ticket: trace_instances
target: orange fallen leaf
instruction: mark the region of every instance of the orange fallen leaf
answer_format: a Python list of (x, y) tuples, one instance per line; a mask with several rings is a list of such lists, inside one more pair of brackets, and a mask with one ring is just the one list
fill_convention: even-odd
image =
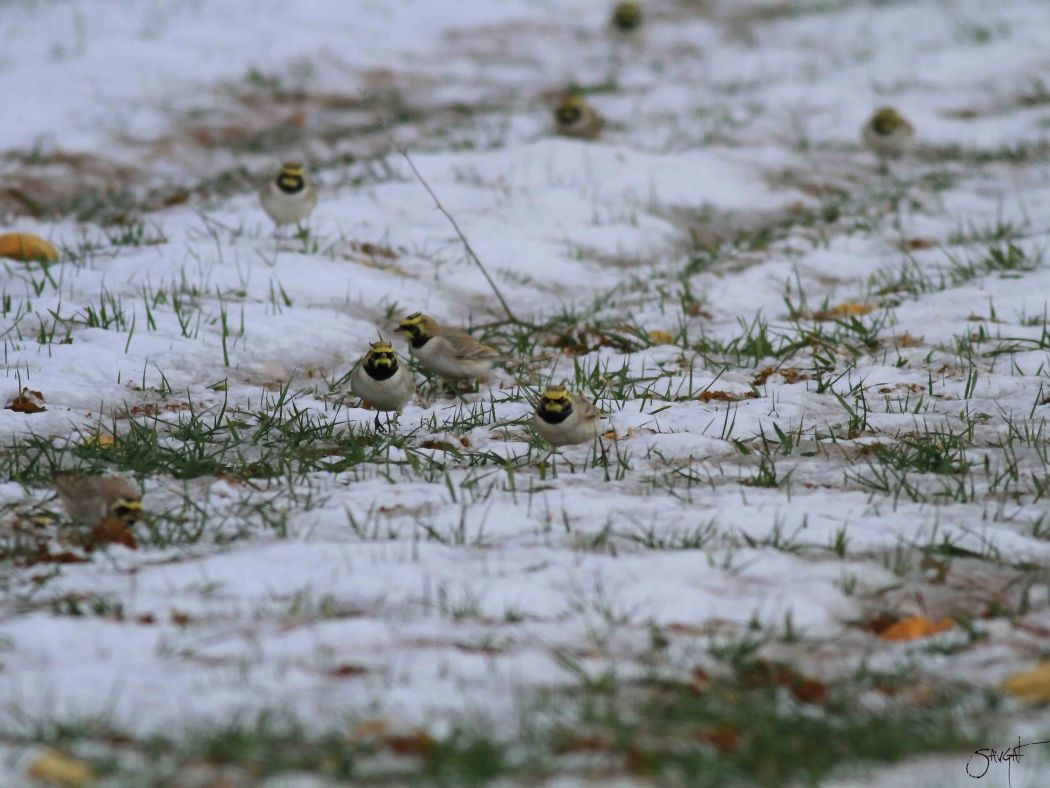
[(28, 261), (41, 260), (49, 262), (58, 261), (59, 254), (55, 247), (44, 239), (33, 234), (16, 232), (0, 235), (0, 256), (22, 261)]
[(927, 637), (941, 633), (951, 629), (954, 625), (950, 619), (942, 619), (938, 621), (934, 621), (922, 616), (915, 616), (894, 623), (880, 632), (877, 636), (884, 640), (897, 642), (914, 640)]
[(1050, 661), (1042, 663), (1031, 670), (1014, 673), (1003, 682), (1002, 689), (1006, 692), (1022, 700), (1041, 701), (1050, 700)]
[(825, 310), (819, 310), (813, 313), (812, 319), (820, 321), (827, 320), (832, 320), (855, 316), (862, 316), (872, 312), (874, 307), (854, 302), (845, 302)]
[(670, 331), (660, 330), (651, 330), (648, 334), (649, 340), (654, 344), (673, 344), (673, 336)]
[(112, 434), (106, 433), (100, 433), (97, 435), (88, 435), (81, 443), (85, 446), (96, 446), (100, 448), (110, 448), (114, 446), (116, 442), (115, 438)]
[(46, 749), (37, 754), (29, 766), (26, 774), (35, 781), (40, 781), (65, 786), (76, 786), (85, 785), (94, 780), (94, 775), (89, 765), (80, 760), (54, 750)]

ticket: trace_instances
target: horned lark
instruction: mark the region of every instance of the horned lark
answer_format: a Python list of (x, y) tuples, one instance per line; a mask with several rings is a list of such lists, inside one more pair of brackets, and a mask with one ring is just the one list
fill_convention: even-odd
[(575, 93), (569, 93), (562, 100), (555, 111), (555, 121), (557, 133), (564, 136), (590, 140), (596, 139), (600, 134), (605, 124), (604, 118), (591, 106), (581, 94)]
[(354, 394), (376, 409), (375, 428), (378, 433), (385, 430), (380, 424), (379, 411), (399, 413), (414, 397), (416, 389), (411, 373), (403, 364), (390, 343), (382, 340), (370, 344), (370, 348), (353, 369), (350, 378), (351, 387)]
[(612, 18), (612, 23), (614, 27), (623, 32), (629, 32), (638, 28), (642, 21), (642, 17), (640, 8), (638, 2), (620, 2), (615, 6)]
[(289, 162), (283, 164), (276, 177), (265, 185), (260, 192), (260, 200), (263, 208), (278, 228), (284, 225), (300, 223), (310, 215), (316, 206), (318, 199), (317, 190), (307, 177), (303, 164), (295, 162)]
[(124, 478), (116, 476), (88, 476), (62, 472), (54, 475), (53, 484), (69, 517), (78, 525), (87, 526), (95, 525), (104, 518), (113, 517), (128, 525), (134, 524), (141, 516), (143, 507), (140, 493)]
[(417, 312), (401, 321), (396, 330), (407, 335), (413, 353), (424, 369), (448, 380), (455, 381), (485, 379), (494, 363), (506, 359), (499, 351), (476, 340), (466, 332), (443, 326), (427, 315)]
[(594, 404), (581, 395), (571, 393), (562, 386), (548, 386), (536, 406), (534, 416), (534, 424), (541, 437), (554, 449), (566, 445), (590, 442), (599, 437), (601, 433), (601, 413)]
[(900, 156), (909, 150), (914, 140), (915, 129), (895, 108), (883, 107), (876, 111), (861, 129), (864, 143), (880, 158)]

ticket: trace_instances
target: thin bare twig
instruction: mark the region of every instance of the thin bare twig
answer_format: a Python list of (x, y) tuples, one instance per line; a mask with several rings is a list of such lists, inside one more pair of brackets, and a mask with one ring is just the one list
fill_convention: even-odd
[(461, 229), (453, 216), (445, 207), (429, 184), (419, 171), (405, 148), (397, 142), (390, 130), (390, 126), (381, 109), (375, 96), (363, 90), (359, 92), (365, 102), (371, 106), (383, 128), (392, 147), (398, 151), (406, 161), (416, 178), (428, 193), (441, 213), (446, 217), (464, 246), (469, 256), (473, 260), (480, 270), (499, 301), (510, 322), (519, 325), (527, 325), (514, 314), (500, 290)]
[(419, 171), (406, 150), (395, 142), (394, 143), (396, 148), (406, 161), (417, 179), (430, 195), (439, 211), (444, 215), (452, 226), (470, 256), (481, 271), (500, 303), (510, 321), (517, 324), (523, 324), (513, 312), (496, 284), (451, 213), (447, 210), (431, 187)]

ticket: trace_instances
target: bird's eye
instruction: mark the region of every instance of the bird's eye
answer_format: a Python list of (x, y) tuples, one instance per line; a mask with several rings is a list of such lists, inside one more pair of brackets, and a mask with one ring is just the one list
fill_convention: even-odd
[(582, 113), (580, 109), (574, 106), (560, 108), (557, 113), (557, 118), (559, 122), (565, 125), (570, 125), (577, 122), (580, 118)]

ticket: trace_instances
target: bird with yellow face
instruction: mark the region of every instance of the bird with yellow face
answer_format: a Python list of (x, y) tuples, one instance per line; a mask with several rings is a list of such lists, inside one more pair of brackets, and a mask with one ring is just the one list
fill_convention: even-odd
[(883, 107), (876, 111), (862, 127), (862, 138), (867, 147), (881, 158), (890, 158), (899, 157), (911, 149), (915, 135), (915, 128), (893, 107)]
[(627, 33), (635, 30), (640, 27), (642, 20), (642, 15), (639, 3), (631, 1), (617, 3), (614, 8), (612, 18), (612, 24), (614, 28), (621, 32)]
[(536, 404), (533, 420), (534, 426), (541, 437), (554, 449), (560, 446), (587, 443), (597, 439), (601, 434), (601, 413), (595, 405), (584, 396), (572, 393), (563, 386), (548, 386)]
[(497, 350), (480, 342), (464, 331), (441, 325), (437, 320), (417, 311), (402, 320), (396, 330), (407, 337), (413, 354), (425, 370), (449, 381), (482, 380), (487, 377), (495, 363), (508, 359)]
[(309, 178), (303, 165), (298, 162), (285, 162), (275, 177), (262, 188), (259, 195), (262, 206), (275, 225), (275, 229), (292, 224), (299, 224), (309, 217), (317, 205), (318, 199), (317, 190)]
[(114, 518), (130, 526), (140, 519), (143, 511), (142, 496), (126, 479), (116, 476), (91, 476), (61, 471), (53, 476), (53, 485), (69, 517), (76, 524), (82, 526), (92, 526), (105, 518)]
[(380, 423), (379, 412), (393, 412), (398, 415), (415, 396), (416, 388), (412, 375), (389, 342), (381, 339), (377, 342), (370, 343), (370, 348), (354, 367), (350, 376), (350, 382), (353, 393), (369, 405), (376, 409), (375, 428), (377, 432), (385, 431)]
[(580, 139), (591, 140), (597, 139), (605, 125), (605, 120), (590, 104), (582, 94), (573, 92), (565, 95), (556, 108), (554, 113), (555, 129), (559, 135)]

